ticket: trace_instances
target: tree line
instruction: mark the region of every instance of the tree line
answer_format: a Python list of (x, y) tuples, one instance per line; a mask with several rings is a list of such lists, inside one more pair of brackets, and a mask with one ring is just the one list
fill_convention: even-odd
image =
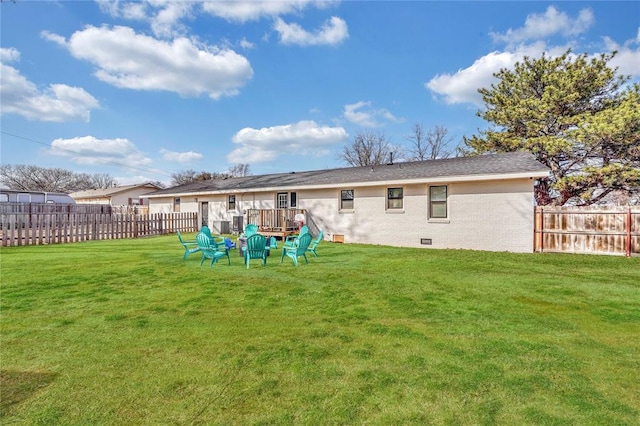
[(108, 174), (96, 173), (98, 174), (79, 173), (59, 168), (47, 168), (30, 165), (0, 165), (0, 184), (10, 189), (20, 191), (58, 192), (67, 193), (84, 190), (113, 187), (117, 185), (117, 181), (113, 177)]

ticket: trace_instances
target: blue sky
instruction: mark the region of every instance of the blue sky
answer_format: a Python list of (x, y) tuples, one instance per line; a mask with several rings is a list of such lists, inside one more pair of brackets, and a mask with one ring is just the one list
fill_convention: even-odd
[(491, 86), (493, 73), (528, 56), (557, 55), (571, 48), (575, 53), (595, 54), (619, 51), (611, 65), (640, 82), (640, 2), (559, 2), (307, 1), (172, 2), (168, 1), (19, 1), (0, 3), (1, 37), (1, 164), (28, 164), (91, 173), (108, 173), (122, 184), (171, 180), (171, 173), (187, 170), (222, 172), (237, 163), (249, 163), (252, 174), (322, 169), (345, 166), (337, 156), (359, 131), (381, 133), (393, 144), (407, 146), (412, 127), (418, 122), (426, 129), (445, 126), (455, 143), (488, 125), (475, 115), (482, 105), (476, 89)]

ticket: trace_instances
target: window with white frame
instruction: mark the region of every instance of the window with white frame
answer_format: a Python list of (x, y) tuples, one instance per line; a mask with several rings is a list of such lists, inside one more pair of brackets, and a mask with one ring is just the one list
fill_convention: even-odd
[(297, 192), (280, 192), (276, 194), (276, 208), (280, 209), (293, 208), (297, 207)]
[(173, 206), (173, 212), (180, 212), (180, 199), (179, 197), (175, 197), (174, 199)]
[(387, 188), (387, 209), (394, 210), (403, 209), (403, 188)]
[(354, 192), (353, 188), (348, 190), (341, 190), (340, 209), (341, 210), (353, 210), (354, 208)]
[(282, 193), (277, 193), (276, 206), (279, 209), (283, 209), (288, 207), (288, 193), (284, 192)]
[(236, 195), (233, 194), (228, 196), (228, 204), (227, 209), (230, 210), (235, 210), (236, 208)]
[(429, 218), (440, 219), (444, 219), (448, 217), (447, 194), (447, 185), (442, 185), (438, 186), (429, 186)]

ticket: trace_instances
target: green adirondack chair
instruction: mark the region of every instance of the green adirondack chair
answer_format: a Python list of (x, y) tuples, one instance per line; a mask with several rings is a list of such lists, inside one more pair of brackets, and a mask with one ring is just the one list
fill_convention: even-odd
[(179, 230), (177, 233), (179, 240), (181, 244), (184, 248), (185, 252), (183, 256), (183, 260), (185, 260), (188, 256), (190, 254), (200, 251), (200, 247), (198, 247), (198, 245), (197, 241), (188, 241), (184, 240)]
[(281, 259), (281, 264), (283, 261), (285, 256), (292, 258), (295, 266), (298, 266), (298, 257), (303, 256), (307, 264), (308, 260), (306, 254), (308, 248), (311, 243), (312, 236), (308, 233), (302, 235), (290, 246), (283, 246), (282, 254)]
[(267, 252), (268, 248), (267, 243), (267, 238), (260, 234), (255, 234), (247, 238), (246, 247), (243, 247), (244, 257), (244, 261), (246, 265), (247, 269), (249, 269), (251, 259), (262, 259), (263, 266), (266, 266), (267, 258)]
[(212, 243), (209, 237), (205, 233), (201, 232), (197, 234), (196, 239), (200, 250), (202, 254), (200, 265), (202, 266), (203, 262), (207, 259), (211, 259), (211, 264), (212, 268), (216, 262), (223, 257), (227, 257), (229, 266), (230, 264), (230, 257), (228, 251), (224, 247), (220, 247), (214, 242)]
[(320, 230), (320, 231), (316, 239), (312, 241), (309, 247), (308, 247), (307, 251), (311, 252), (314, 256), (314, 257), (318, 257), (316, 250), (316, 249), (319, 244), (323, 239), (323, 230)]
[(214, 242), (219, 245), (224, 243), (224, 237), (220, 236), (213, 236), (211, 232), (209, 227), (205, 225), (204, 227), (203, 225), (200, 231), (201, 232), (208, 236), (212, 242), (213, 244)]
[(289, 247), (293, 246), (297, 239), (301, 236), (305, 234), (309, 233), (309, 229), (307, 225), (305, 225), (301, 227), (299, 234), (294, 234), (287, 236), (283, 244), (285, 246), (289, 246)]
[(273, 235), (269, 240), (269, 248), (272, 249), (277, 249), (278, 247), (277, 240)]
[(253, 235), (257, 234), (258, 230), (258, 226), (254, 224), (248, 224), (245, 228), (244, 233), (247, 238), (252, 236)]

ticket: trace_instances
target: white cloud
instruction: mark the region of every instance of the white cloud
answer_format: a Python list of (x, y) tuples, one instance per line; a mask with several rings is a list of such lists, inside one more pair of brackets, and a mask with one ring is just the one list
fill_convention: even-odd
[(63, 84), (51, 84), (46, 88), (40, 89), (26, 78), (15, 68), (4, 63), (19, 61), (20, 55), (19, 51), (13, 48), (0, 48), (0, 97), (2, 101), (0, 105), (0, 112), (19, 115), (31, 120), (57, 122), (76, 121), (80, 120), (89, 122), (91, 110), (99, 107), (99, 102), (84, 89)]
[(301, 121), (293, 124), (282, 125), (259, 129), (247, 128), (242, 129), (235, 134), (232, 141), (240, 146), (227, 155), (227, 160), (231, 163), (255, 163), (272, 161), (282, 154), (311, 155), (324, 155), (330, 146), (344, 141), (349, 137), (343, 127), (333, 127), (321, 126), (313, 121)]
[(608, 37), (603, 38), (608, 52), (609, 51), (617, 51), (616, 55), (610, 62), (611, 67), (617, 67), (620, 74), (624, 75), (628, 75), (634, 78), (640, 77), (640, 28), (639, 28), (637, 38), (629, 40), (622, 45), (618, 44)]
[(178, 152), (170, 151), (166, 149), (161, 149), (160, 151), (164, 160), (181, 163), (187, 163), (200, 160), (204, 158), (203, 154), (191, 151), (185, 152)]
[(186, 19), (192, 18), (198, 13), (202, 12), (233, 22), (244, 23), (250, 21), (256, 21), (263, 18), (275, 18), (281, 15), (290, 14), (298, 14), (308, 7), (324, 8), (340, 1), (334, 0), (291, 0), (267, 1), (245, 0), (221, 1), (174, 1), (156, 0), (134, 1), (110, 0), (97, 0), (101, 10), (114, 17), (148, 22), (155, 35), (159, 37), (174, 37), (186, 33), (187, 29), (183, 22)]
[(185, 33), (186, 29), (182, 23), (180, 22), (183, 18), (191, 16), (193, 3), (188, 1), (181, 1), (179, 2), (173, 2), (159, 3), (164, 6), (151, 20), (151, 28), (155, 35), (162, 37), (169, 37)]
[(472, 103), (478, 105), (482, 105), (482, 99), (477, 89), (484, 87), (489, 87), (495, 80), (492, 74), (503, 68), (511, 68), (519, 58), (514, 53), (506, 52), (493, 52), (478, 59), (469, 67), (465, 69), (459, 70), (454, 74), (446, 74), (438, 75), (425, 84), (425, 87), (433, 92), (434, 94), (442, 96), (445, 103), (449, 104), (462, 103)]
[(95, 76), (101, 80), (117, 87), (138, 90), (161, 90), (175, 92), (183, 96), (197, 96), (206, 94), (213, 99), (236, 95), (238, 91), (253, 75), (253, 71), (248, 60), (230, 49), (221, 49), (211, 46), (201, 46), (186, 38), (177, 38), (170, 42), (161, 41), (145, 35), (135, 33), (133, 29), (126, 27), (97, 27), (89, 26), (84, 29), (76, 32), (66, 41), (59, 36), (43, 32), (43, 36), (66, 47), (74, 57), (89, 61), (98, 67)]
[(477, 59), (468, 67), (451, 74), (447, 73), (435, 76), (424, 85), (447, 104), (464, 103), (471, 103), (481, 107), (483, 101), (477, 89), (490, 87), (496, 80), (493, 74), (504, 68), (512, 69), (515, 63), (523, 60), (525, 56), (533, 58), (539, 57), (544, 53), (550, 57), (556, 56), (565, 52), (573, 43), (548, 47), (543, 39), (559, 34), (565, 37), (571, 37), (584, 33), (593, 23), (595, 19), (590, 9), (584, 9), (580, 11), (577, 17), (573, 19), (563, 12), (559, 11), (551, 5), (544, 14), (534, 14), (527, 16), (524, 26), (520, 28), (507, 30), (504, 34), (490, 33), (494, 41), (507, 43), (505, 51), (495, 51)]
[[(148, 22), (155, 36), (167, 39), (183, 36), (190, 31), (183, 21), (194, 18), (198, 13), (206, 13), (233, 22), (243, 23), (268, 18), (275, 19), (274, 29), (280, 34), (281, 42), (286, 44), (315, 45), (327, 44), (336, 45), (348, 37), (347, 25), (341, 18), (333, 17), (314, 33), (307, 32), (298, 25), (285, 23), (279, 16), (290, 14), (300, 15), (307, 7), (324, 8), (340, 2), (337, 0), (290, 0), (268, 1), (245, 0), (223, 1), (176, 1), (154, 0), (135, 1), (109, 0), (96, 0), (102, 11), (114, 17)], [(244, 48), (253, 48), (252, 44), (243, 39), (239, 44)]]
[[(385, 109), (371, 109), (371, 102), (360, 101), (356, 103), (345, 105), (343, 115), (346, 120), (354, 124), (364, 127), (379, 127), (384, 123), (380, 120), (392, 122), (401, 122), (402, 120), (394, 116), (392, 113)], [(361, 110), (366, 107), (366, 110)]]
[(531, 14), (526, 18), (524, 27), (515, 29), (508, 29), (505, 34), (495, 33), (490, 33), (491, 37), (496, 41), (500, 41), (509, 44), (514, 44), (530, 40), (538, 40), (558, 34), (568, 37), (578, 35), (584, 32), (594, 23), (595, 19), (593, 13), (590, 9), (584, 9), (579, 12), (578, 17), (573, 19), (563, 12), (558, 11), (554, 6), (549, 6), (544, 14)]
[(306, 31), (300, 25), (293, 23), (289, 24), (285, 22), (281, 18), (277, 18), (274, 24), (274, 30), (279, 33), (281, 43), (286, 44), (292, 44), (304, 46), (315, 45), (337, 45), (349, 37), (347, 25), (345, 21), (338, 17), (331, 17), (330, 20), (326, 21), (320, 29), (312, 33)]
[(0, 62), (3, 63), (15, 62), (19, 61), (20, 57), (20, 53), (17, 49), (13, 48), (0, 48)]
[(255, 44), (245, 39), (247, 38), (242, 38), (239, 43), (240, 47), (241, 47), (246, 50), (253, 49), (255, 46)]
[[(543, 53), (549, 57), (556, 57), (565, 53), (569, 46), (556, 46), (548, 47), (544, 42), (539, 42), (529, 45), (522, 45), (512, 51), (492, 52), (476, 60), (472, 65), (453, 74), (446, 74), (438, 75), (425, 83), (425, 87), (447, 104), (470, 103), (483, 107), (481, 96), (478, 92), (478, 88), (488, 88), (498, 80), (492, 75), (503, 68), (512, 69), (516, 62), (522, 62), (525, 56), (532, 58), (539, 58)], [(617, 54), (609, 64), (612, 67), (618, 67), (620, 75), (629, 75), (636, 78), (640, 76), (640, 50), (637, 45), (640, 44), (633, 39), (621, 46), (605, 37), (607, 53), (617, 49)], [(594, 53), (595, 57), (600, 53)]]
[(188, 1), (159, 1), (155, 0), (139, 1), (130, 2), (117, 0), (97, 0), (101, 10), (115, 18), (122, 18), (132, 20), (145, 21), (149, 23), (154, 34), (159, 37), (172, 37), (187, 33), (187, 29), (181, 21), (185, 18), (192, 17), (194, 7), (196, 3)]
[(314, 6), (320, 8), (336, 3), (336, 1), (316, 0), (291, 0), (269, 1), (241, 0), (233, 1), (209, 1), (202, 4), (203, 9), (208, 13), (230, 21), (242, 22), (253, 21), (266, 17), (274, 18), (281, 15), (301, 12), (308, 6)]
[(152, 160), (139, 151), (135, 145), (125, 138), (107, 139), (99, 139), (92, 136), (86, 136), (67, 139), (56, 139), (51, 143), (50, 154), (67, 158), (72, 161), (78, 164), (89, 165), (113, 165), (125, 167), (134, 167), (148, 166), (152, 164)]
[(105, 13), (117, 18), (134, 19), (141, 20), (147, 18), (147, 11), (148, 3), (144, 2), (126, 2), (118, 0), (96, 0), (101, 10)]

